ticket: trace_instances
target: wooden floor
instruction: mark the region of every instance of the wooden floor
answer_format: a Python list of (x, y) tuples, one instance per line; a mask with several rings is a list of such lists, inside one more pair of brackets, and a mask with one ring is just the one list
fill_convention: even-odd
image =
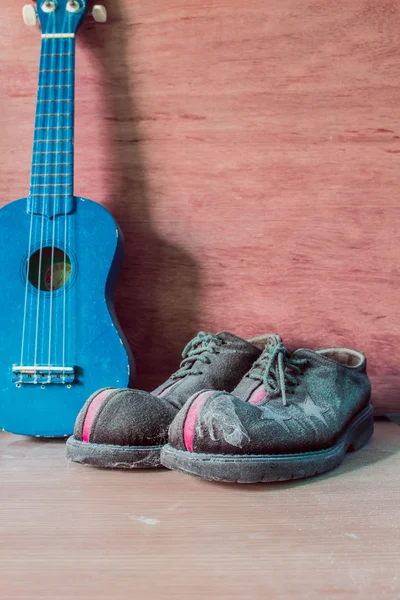
[(270, 485), (235, 485), (213, 484), (164, 470), (135, 472), (96, 470), (69, 463), (64, 458), (64, 443), (23, 438), (4, 433), (0, 434), (1, 522), (0, 599), (91, 600), (204, 598), (239, 599), (295, 598), (300, 599), (400, 599), (400, 466), (400, 428), (393, 422), (379, 421), (372, 443), (357, 453), (348, 455), (342, 467), (327, 475), (303, 482)]

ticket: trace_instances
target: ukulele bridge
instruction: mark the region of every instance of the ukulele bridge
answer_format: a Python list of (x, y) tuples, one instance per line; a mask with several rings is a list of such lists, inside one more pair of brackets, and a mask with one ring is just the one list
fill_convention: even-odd
[(17, 384), (66, 384), (68, 385), (74, 382), (75, 378), (75, 367), (69, 366), (23, 366), (13, 365), (12, 370), (12, 382)]

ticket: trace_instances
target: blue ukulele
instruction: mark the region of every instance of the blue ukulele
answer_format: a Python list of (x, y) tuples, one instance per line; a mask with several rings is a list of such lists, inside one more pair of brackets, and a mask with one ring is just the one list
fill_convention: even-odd
[[(123, 253), (123, 240), (117, 224), (107, 210), (92, 201), (73, 196), (74, 85), (75, 35), (87, 11), (86, 0), (40, 0), (36, 7), (29, 5), (24, 8), (24, 21), (33, 26), (39, 18), (42, 34), (42, 41), (30, 191), (28, 198), (13, 202), (0, 210), (0, 286), (1, 300), (0, 323), (0, 428), (15, 433), (36, 436), (62, 437), (72, 434), (76, 416), (90, 394), (102, 387), (125, 387), (132, 383), (134, 372), (133, 359), (114, 314), (113, 293)], [(96, 21), (105, 22), (106, 12), (102, 6), (95, 6), (92, 13)]]

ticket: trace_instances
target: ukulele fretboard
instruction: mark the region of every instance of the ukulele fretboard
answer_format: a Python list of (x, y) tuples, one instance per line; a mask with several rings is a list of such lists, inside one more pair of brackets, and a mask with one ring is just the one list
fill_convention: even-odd
[(31, 179), (28, 210), (37, 214), (45, 214), (50, 216), (72, 212), (74, 204), (73, 189), (73, 168), (74, 104), (75, 46), (75, 38), (44, 38), (42, 43), (34, 137)]

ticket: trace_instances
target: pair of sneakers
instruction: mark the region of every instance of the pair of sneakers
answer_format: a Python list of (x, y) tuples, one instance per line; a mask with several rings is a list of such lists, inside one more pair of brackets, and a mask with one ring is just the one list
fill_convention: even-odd
[(291, 354), (284, 346), (279, 335), (271, 334), (245, 340), (225, 331), (215, 335), (201, 332), (185, 347), (180, 369), (152, 393), (129, 389), (104, 389), (97, 392), (88, 400), (78, 416), (73, 436), (67, 441), (67, 457), (76, 462), (102, 467), (122, 468), (157, 467), (161, 465), (209, 480), (236, 482), (266, 482), (302, 478), (325, 472), (339, 465), (348, 450), (357, 450), (369, 440), (373, 432), (373, 411), (370, 402), (371, 386), (366, 370), (366, 357), (360, 352), (348, 348), (299, 349)]

